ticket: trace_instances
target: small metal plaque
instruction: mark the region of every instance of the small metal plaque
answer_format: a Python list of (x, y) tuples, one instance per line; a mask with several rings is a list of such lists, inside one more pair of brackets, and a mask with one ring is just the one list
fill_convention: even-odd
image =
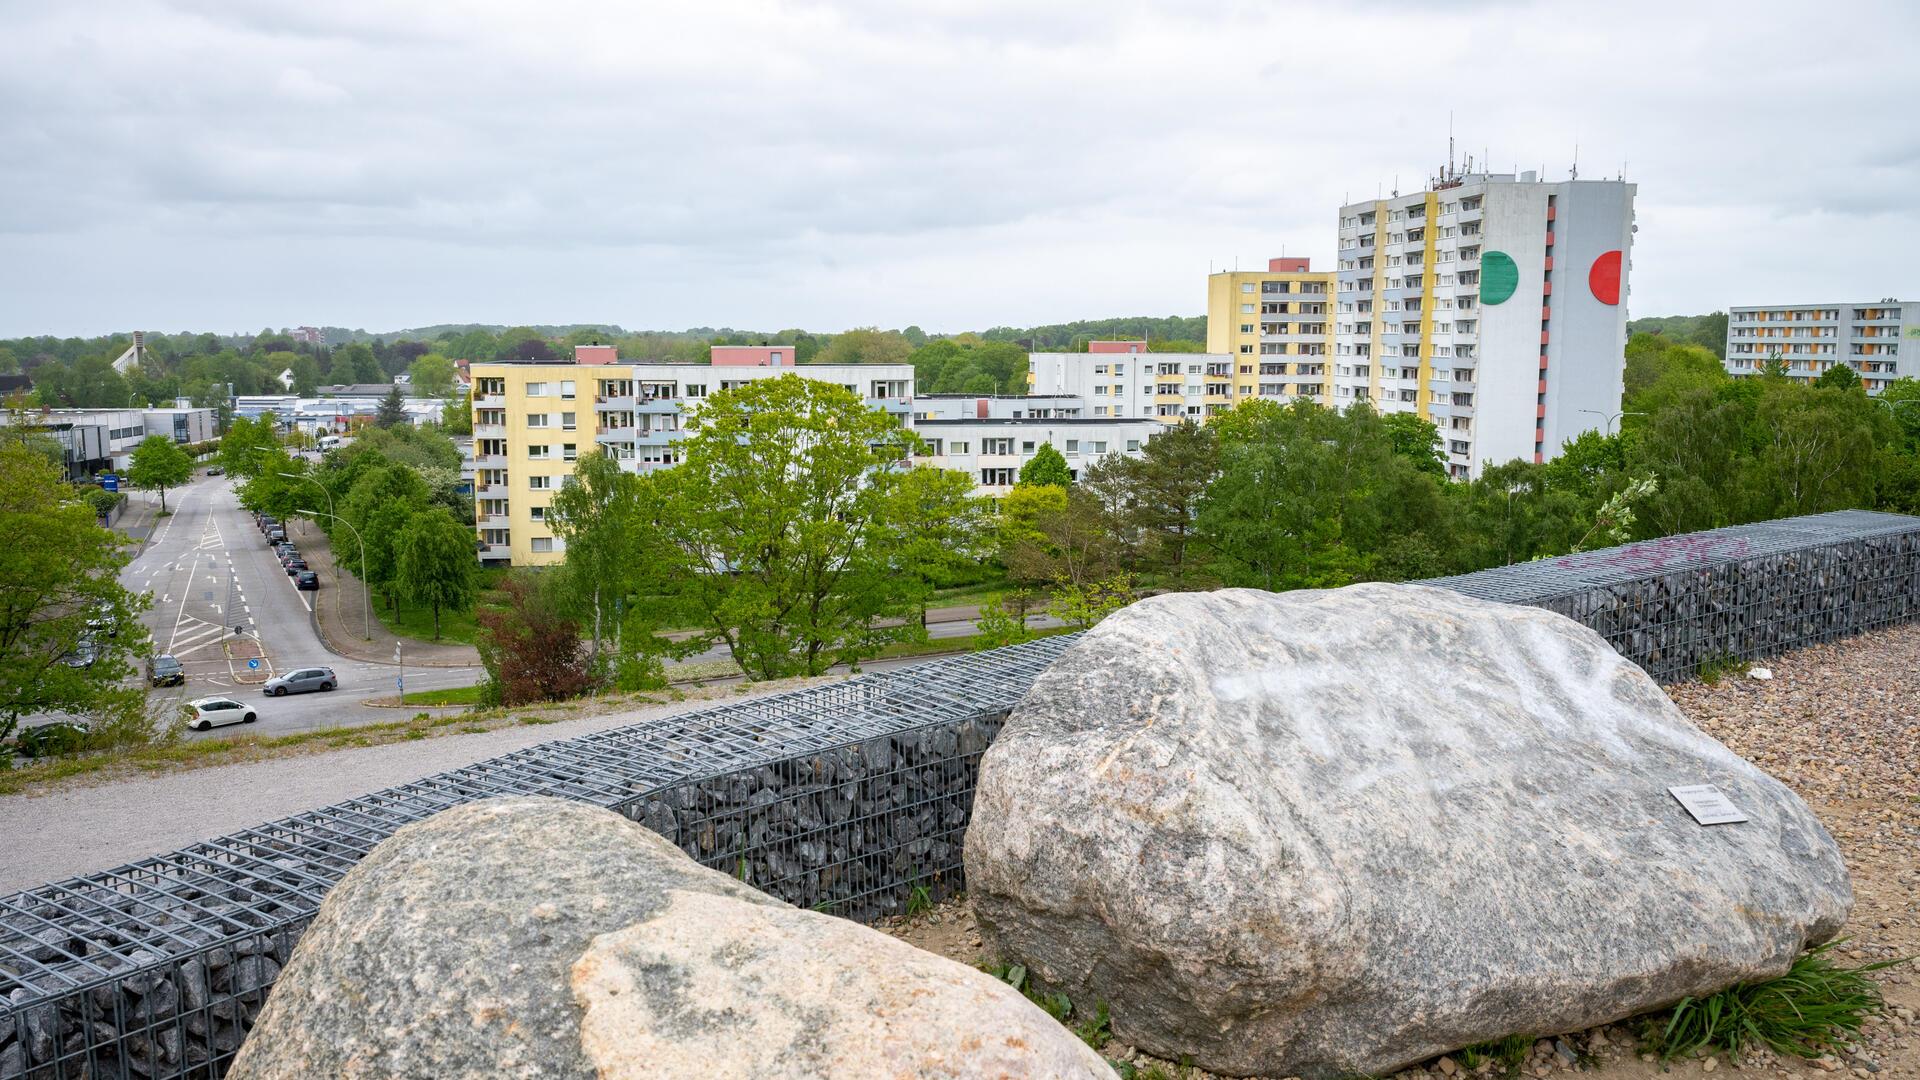
[(1704, 784), (1668, 788), (1669, 792), (1689, 813), (1702, 826), (1745, 822), (1750, 819), (1735, 807), (1727, 797), (1714, 785)]

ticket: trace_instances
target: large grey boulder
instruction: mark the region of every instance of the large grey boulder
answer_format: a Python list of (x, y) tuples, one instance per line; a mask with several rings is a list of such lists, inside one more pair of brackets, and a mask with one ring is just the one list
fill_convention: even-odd
[[(1744, 980), (1780, 975), (1803, 948), (1838, 931), (1852, 900), (1838, 848), (1798, 796), (1692, 726), (1646, 675), (1584, 626), (1542, 609), (1494, 604), (1423, 586), (1364, 585), (1275, 595), (1251, 590), (1161, 596), (1132, 605), (1093, 628), (1041, 676), (984, 757), (965, 853), (968, 887), (989, 948), (1077, 1000), (1108, 1002), (1116, 1038), (1220, 1073), (1323, 1077), (1380, 1073), (1487, 1038), (1581, 1030)], [(1716, 784), (1750, 821), (1703, 828), (1667, 793), (1670, 786)]]
[(228, 1076), (240, 1080), (328, 1077), (796, 1077), (858, 1075), (1111, 1077), (1100, 1057), (1012, 989), (982, 973), (835, 917), (795, 909), (693, 861), (657, 834), (608, 811), (557, 799), (513, 798), (467, 804), (402, 829), (374, 849), (329, 894), (277, 982)]

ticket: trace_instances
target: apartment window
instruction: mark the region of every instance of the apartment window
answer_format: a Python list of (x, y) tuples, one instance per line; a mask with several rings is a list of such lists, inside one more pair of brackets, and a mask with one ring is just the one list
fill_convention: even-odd
[(1103, 405), (1094, 407), (1094, 415), (1098, 417), (1104, 417), (1108, 415), (1108, 407)]
[(529, 413), (526, 417), (526, 426), (529, 428), (545, 428), (549, 426), (550, 420), (550, 414), (540, 413)]
[(1255, 290), (1255, 286), (1251, 283), (1243, 283), (1240, 288), (1241, 292), (1244, 294), (1252, 294)]
[(1076, 455), (1079, 453), (1079, 440), (1070, 439), (1065, 441), (1065, 453)]
[(546, 460), (551, 458), (551, 446), (546, 444), (533, 444), (528, 446), (528, 459), (533, 460)]
[(1113, 364), (1112, 374), (1117, 377), (1125, 375), (1125, 364)]
[(1030, 441), (1022, 441), (1022, 454), (1025, 456), (1030, 456), (1034, 454), (1036, 450), (1036, 442)]
[(1127, 448), (1128, 452), (1139, 452), (1141, 445), (1140, 440), (1127, 440)]
[(1091, 453), (1097, 455), (1106, 453), (1108, 444), (1104, 441), (1096, 441), (1091, 443)]
[(563, 399), (574, 399), (576, 396), (576, 382), (572, 380), (564, 380), (559, 383), (560, 391), (560, 397)]
[(685, 388), (685, 395), (689, 398), (701, 398), (706, 396), (706, 388), (705, 384), (700, 384), (688, 383)]
[(548, 384), (544, 382), (529, 382), (525, 384), (525, 392), (527, 396), (536, 397), (548, 396)]
[(1095, 374), (1103, 375), (1108, 373), (1108, 365), (1101, 364), (1103, 365), (1096, 365), (1094, 369)]
[(1106, 385), (1096, 385), (1094, 388), (1094, 392), (1096, 396), (1103, 396), (1107, 395), (1108, 389)]
[(554, 539), (550, 537), (536, 537), (531, 539), (531, 550), (535, 553), (550, 553), (554, 551)]
[(562, 460), (570, 462), (577, 460), (577, 444), (573, 443), (564, 443), (562, 449)]
[(529, 507), (530, 518), (534, 522), (543, 524), (546, 520), (547, 507), (538, 505)]
[(1013, 440), (1009, 438), (989, 438), (983, 440), (983, 454), (992, 455), (1011, 455), (1013, 451)]
[(1253, 324), (1240, 324), (1240, 333), (1245, 334), (1253, 333), (1255, 328)]
[(538, 491), (547, 490), (552, 490), (553, 486), (552, 481), (553, 477), (541, 475), (529, 476), (529, 490), (534, 490)]
[(1241, 314), (1255, 314), (1255, 305), (1250, 303), (1241, 304)]
[(951, 443), (949, 451), (951, 454), (962, 455), (970, 453), (970, 442), (966, 441), (956, 441)]
[(1016, 480), (1016, 470), (1009, 468), (988, 468), (980, 470), (980, 483), (985, 486), (1012, 486)]
[(564, 412), (560, 414), (561, 422), (561, 429), (570, 431), (577, 429), (577, 414), (574, 412)]

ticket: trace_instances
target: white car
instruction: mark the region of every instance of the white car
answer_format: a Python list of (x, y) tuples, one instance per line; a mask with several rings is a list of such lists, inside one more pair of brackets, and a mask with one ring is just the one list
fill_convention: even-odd
[(251, 723), (257, 721), (257, 715), (251, 707), (232, 698), (210, 697), (190, 701), (185, 707), (188, 713), (188, 726), (203, 731), (222, 725), (240, 723)]

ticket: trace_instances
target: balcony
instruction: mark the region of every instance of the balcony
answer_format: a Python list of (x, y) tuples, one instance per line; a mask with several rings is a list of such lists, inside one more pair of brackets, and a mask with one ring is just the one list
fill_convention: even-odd
[(630, 412), (635, 411), (635, 397), (629, 394), (622, 396), (596, 396), (594, 403), (595, 412)]
[(666, 398), (640, 398), (633, 407), (631, 411), (644, 415), (676, 415), (682, 412), (682, 404), (678, 399)]
[(506, 428), (504, 424), (484, 424), (474, 423), (472, 433), (475, 438), (506, 438)]
[(491, 528), (504, 529), (509, 527), (509, 521), (506, 514), (484, 514), (476, 517), (476, 528)]
[(630, 443), (634, 441), (636, 432), (635, 426), (629, 425), (601, 425), (596, 428), (595, 437), (596, 443)]
[(510, 546), (506, 544), (487, 544), (483, 542), (477, 545), (477, 557), (481, 562), (510, 560), (511, 556)]
[(476, 394), (473, 398), (471, 404), (473, 408), (504, 408), (506, 404), (505, 394), (493, 393), (491, 394)]
[(682, 432), (677, 430), (661, 429), (640, 431), (632, 437), (635, 444), (641, 446), (665, 446), (680, 439)]
[(912, 411), (911, 399), (887, 397), (888, 398), (870, 397), (864, 400), (868, 408), (879, 409), (897, 415), (910, 415)]
[(474, 458), (474, 469), (505, 469), (507, 465), (507, 457), (503, 454), (477, 454)]
[(479, 485), (475, 491), (475, 498), (480, 499), (503, 499), (508, 497), (510, 488), (504, 484)]

